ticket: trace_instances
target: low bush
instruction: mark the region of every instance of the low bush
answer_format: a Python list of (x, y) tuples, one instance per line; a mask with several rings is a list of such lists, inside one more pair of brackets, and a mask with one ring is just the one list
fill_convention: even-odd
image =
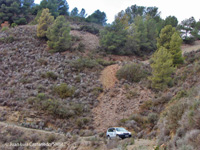
[(128, 139), (124, 139), (118, 147), (119, 148), (125, 150), (127, 150), (127, 146), (129, 145), (133, 145), (135, 143), (134, 138), (126, 138)]
[(178, 91), (178, 92), (175, 97), (176, 98), (173, 98), (178, 100), (182, 98), (187, 96), (188, 95), (187, 91), (183, 90), (182, 90)]
[(62, 84), (57, 86), (53, 88), (53, 93), (57, 94), (60, 98), (64, 99), (65, 98), (70, 97), (74, 94), (75, 90), (75, 88), (73, 87), (69, 87), (67, 84), (63, 83)]
[(84, 31), (94, 34), (99, 34), (99, 29), (98, 29), (93, 26), (90, 26), (84, 25), (80, 27), (81, 32), (82, 31)]
[(27, 22), (26, 18), (21, 18), (18, 20), (14, 22), (19, 25), (23, 25), (27, 24)]
[(96, 137), (91, 137), (86, 140), (91, 142), (91, 146), (96, 149), (98, 149), (99, 145), (100, 147), (101, 139), (100, 138), (95, 136)]
[(156, 124), (159, 118), (159, 115), (155, 113), (149, 113), (148, 116), (148, 122), (154, 125)]
[[(83, 113), (84, 109), (83, 110), (83, 105), (79, 104), (72, 103), (72, 104), (68, 106), (66, 105), (62, 102), (58, 100), (52, 99), (50, 97), (43, 93), (40, 93), (36, 96), (38, 97), (31, 97), (27, 99), (27, 102), (35, 108), (41, 110), (42, 110), (47, 113), (60, 118), (67, 118), (67, 119), (71, 117), (78, 116), (79, 116)], [(84, 120), (82, 121), (85, 123), (88, 121)]]
[(135, 90), (130, 90), (126, 95), (127, 98), (129, 99), (137, 97), (139, 95), (137, 91)]
[(182, 116), (187, 108), (188, 106), (188, 104), (186, 103), (177, 103), (175, 104), (170, 107), (169, 108), (167, 114), (167, 119), (169, 123), (168, 127), (169, 127), (170, 130), (175, 131), (176, 131), (176, 129), (180, 126), (179, 124), (179, 120), (181, 120)]
[(193, 72), (196, 73), (200, 72), (200, 61), (197, 61), (194, 63)]
[(90, 121), (88, 118), (80, 118), (76, 120), (76, 125), (80, 128), (81, 128), (88, 124)]
[(47, 78), (53, 80), (57, 80), (57, 76), (58, 77), (54, 72), (47, 72), (41, 75), (43, 78)]
[(101, 87), (96, 87), (93, 89), (93, 93), (96, 95), (98, 95), (103, 92), (103, 88)]
[(75, 43), (81, 40), (81, 37), (73, 35), (71, 36), (71, 40)]
[(152, 101), (154, 106), (163, 105), (169, 102), (172, 98), (172, 94), (170, 93), (166, 93), (168, 94), (162, 95), (158, 97)]
[(11, 26), (13, 28), (14, 28), (18, 25), (16, 23), (12, 23)]
[[(159, 126), (160, 133), (159, 137), (159, 141), (162, 141), (162, 143), (167, 143), (169, 149), (176, 149), (180, 150), (185, 149), (199, 149), (198, 144), (197, 144), (200, 139), (199, 129), (200, 123), (200, 102), (199, 95), (200, 97), (199, 90), (200, 86), (196, 86), (189, 89), (187, 91), (183, 90), (180, 90), (168, 104), (163, 112), (158, 124)], [(167, 131), (168, 129), (168, 134), (165, 134), (165, 130), (163, 130), (164, 127)]]
[(8, 31), (9, 29), (10, 28), (6, 26), (2, 28), (1, 31)]
[(31, 82), (30, 79), (26, 78), (28, 77), (23, 77), (25, 78), (22, 78), (19, 80), (22, 84), (26, 84)]
[(88, 58), (80, 58), (76, 60), (71, 63), (71, 67), (77, 71), (82, 71), (86, 68), (92, 69), (93, 68), (99, 66), (99, 65), (95, 60)]
[(147, 77), (147, 73), (148, 74), (140, 64), (132, 63), (134, 64), (128, 64), (124, 66), (118, 70), (116, 75), (119, 80), (121, 79), (125, 79), (131, 82), (138, 82), (143, 78)]
[(39, 93), (37, 96), (38, 99), (43, 100), (47, 99), (47, 95), (46, 97), (45, 93)]
[(77, 104), (73, 103), (70, 107), (70, 108), (75, 111), (73, 112), (77, 115), (81, 115), (79, 114), (83, 113), (83, 111), (85, 111), (83, 107), (83, 105), (79, 104)]
[(78, 51), (83, 52), (84, 52), (85, 48), (85, 45), (81, 42), (80, 42), (77, 48)]
[(0, 42), (5, 43), (11, 43), (15, 41), (14, 37), (12, 36), (7, 36), (9, 37), (1, 38), (0, 37)]
[(140, 107), (142, 111), (146, 110), (150, 110), (153, 106), (153, 101), (151, 100), (147, 100), (149, 101), (145, 101)]
[(42, 58), (40, 58), (39, 60), (38, 58), (38, 63), (39, 61), (40, 65), (46, 65), (44, 66), (48, 65), (48, 64), (47, 60), (46, 60)]
[(200, 100), (197, 100), (191, 103), (193, 104), (190, 106), (188, 111), (186, 111), (182, 117), (181, 121), (180, 122), (180, 123), (184, 128), (188, 130), (195, 129), (199, 129), (200, 125)]
[(128, 120), (133, 120), (140, 124), (141, 125), (145, 125), (147, 122), (147, 118), (139, 114), (134, 114), (128, 118), (130, 119)]
[(176, 133), (176, 136), (175, 136), (173, 141), (168, 144), (168, 148), (171, 150), (171, 149), (184, 150), (199, 150), (200, 148), (199, 144), (200, 136), (200, 130), (192, 130), (184, 134), (184, 136), (178, 136)]
[(75, 80), (75, 82), (80, 83), (81, 81), (81, 77), (82, 76), (78, 75), (74, 78)]
[(51, 143), (55, 141), (56, 139), (55, 135), (51, 134), (52, 135), (49, 135), (47, 140), (49, 144), (50, 143)]
[(108, 66), (116, 63), (113, 61), (109, 61), (99, 58), (96, 60), (100, 65), (104, 66)]

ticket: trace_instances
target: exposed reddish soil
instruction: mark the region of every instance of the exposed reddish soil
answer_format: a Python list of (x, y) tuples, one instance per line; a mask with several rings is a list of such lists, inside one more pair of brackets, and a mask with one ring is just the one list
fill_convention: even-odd
[(119, 65), (115, 64), (116, 65), (112, 65), (107, 67), (103, 70), (101, 74), (100, 81), (102, 82), (104, 89), (109, 89), (113, 87), (118, 80), (115, 75), (118, 69), (119, 69)]

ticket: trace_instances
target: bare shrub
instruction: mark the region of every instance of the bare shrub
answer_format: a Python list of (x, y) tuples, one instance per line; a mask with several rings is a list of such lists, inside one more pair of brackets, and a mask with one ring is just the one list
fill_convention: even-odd
[(148, 122), (154, 125), (156, 124), (159, 118), (159, 115), (155, 113), (149, 113), (148, 116)]
[(47, 141), (50, 143), (54, 142), (56, 140), (56, 136), (53, 134), (52, 134), (49, 136), (48, 137)]
[(188, 104), (186, 103), (176, 103), (176, 104), (171, 106), (168, 110), (167, 117), (167, 119), (169, 123), (168, 125), (169, 129), (174, 130), (172, 131), (176, 131), (176, 129), (180, 126), (178, 122), (180, 119), (181, 121), (182, 116), (187, 108), (188, 106)]

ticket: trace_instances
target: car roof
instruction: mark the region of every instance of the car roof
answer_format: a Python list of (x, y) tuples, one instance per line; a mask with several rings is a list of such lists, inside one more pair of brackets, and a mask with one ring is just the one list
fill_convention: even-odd
[(114, 129), (118, 128), (122, 128), (126, 129), (123, 127), (111, 127), (107, 129), (116, 128)]

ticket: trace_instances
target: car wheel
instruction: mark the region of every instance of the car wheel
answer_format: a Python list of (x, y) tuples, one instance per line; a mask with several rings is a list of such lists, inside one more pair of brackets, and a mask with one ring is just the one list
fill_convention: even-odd
[(107, 139), (110, 140), (111, 140), (111, 138), (108, 134)]
[(118, 136), (118, 135), (115, 137), (119, 140), (123, 139)]

